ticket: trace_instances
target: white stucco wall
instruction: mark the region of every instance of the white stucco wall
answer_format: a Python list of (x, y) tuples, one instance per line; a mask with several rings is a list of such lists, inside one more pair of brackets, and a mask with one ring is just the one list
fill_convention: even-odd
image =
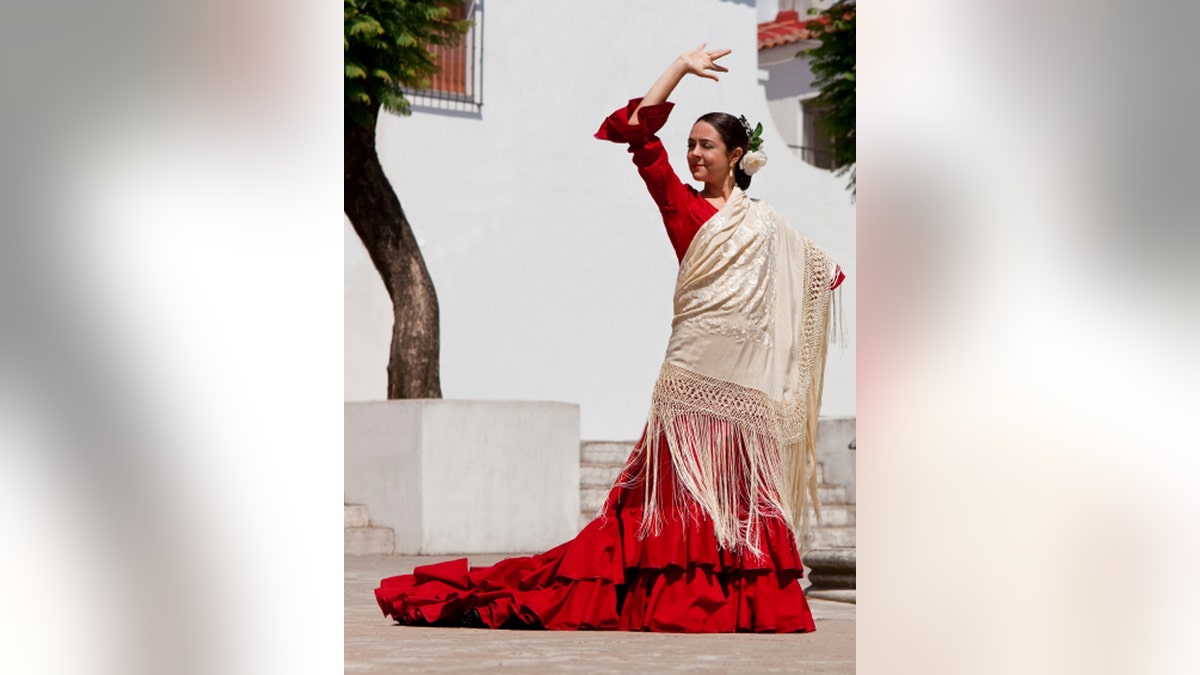
[(800, 99), (818, 91), (812, 86), (813, 77), (807, 66), (807, 59), (797, 59), (793, 57), (800, 47), (796, 45), (789, 45), (773, 51), (787, 50), (787, 61), (763, 66), (767, 78), (763, 86), (772, 120), (775, 124), (777, 130), (788, 144), (803, 145), (803, 116), (800, 105)]
[[(479, 118), (419, 112), (408, 118), (388, 117), (381, 122), (378, 143), (381, 159), (411, 221), (439, 294), (442, 317), (442, 385), (448, 398), (558, 400), (581, 404), (581, 435), (586, 439), (633, 439), (639, 435), (669, 333), (676, 262), (655, 207), (623, 147), (592, 138), (603, 118), (630, 98), (641, 96), (674, 56), (702, 42), (733, 48), (720, 83), (688, 77), (675, 92), (676, 112), (661, 133), (679, 173), (686, 177), (685, 139), (695, 117), (716, 109), (764, 121), (769, 166), (755, 178), (750, 195), (764, 199), (841, 262), (849, 278), (843, 293), (848, 328), (854, 327), (854, 210), (840, 180), (779, 150), (784, 142), (772, 126), (757, 78), (756, 9), (752, 2), (679, 0), (546, 3), (532, 0), (507, 0), (486, 4), (484, 59), (484, 104)], [(391, 315), (385, 290), (349, 223), (345, 224), (346, 401), (383, 399)], [(844, 352), (830, 351), (823, 415), (854, 415), (854, 342)]]
[[(778, 0), (759, 0), (755, 4), (757, 21), (761, 23), (773, 20), (779, 11), (781, 2)], [(784, 6), (788, 4), (787, 0), (784, 0)]]

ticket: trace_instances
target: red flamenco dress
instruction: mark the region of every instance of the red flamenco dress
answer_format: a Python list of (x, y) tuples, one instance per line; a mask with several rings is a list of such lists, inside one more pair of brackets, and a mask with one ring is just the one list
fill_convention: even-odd
[[(791, 530), (781, 518), (763, 522), (759, 556), (719, 548), (711, 520), (698, 511), (670, 514), (659, 533), (639, 539), (643, 499), (641, 486), (625, 487), (626, 478), (641, 471), (641, 453), (636, 448), (623, 476), (609, 495), (602, 514), (586, 526), (574, 539), (540, 555), (507, 559), (489, 567), (469, 568), (465, 558), (416, 568), (413, 574), (384, 579), (375, 594), (384, 614), (403, 624), (452, 626), (469, 625), (493, 628), (542, 628), (554, 630), (631, 630), (669, 632), (804, 632), (816, 629), (800, 583), (802, 565)], [(664, 489), (671, 490), (672, 481), (663, 481)], [(669, 491), (663, 502), (672, 503)]]
[[(802, 564), (792, 530), (782, 518), (764, 518), (758, 525), (756, 552), (744, 546), (733, 549), (719, 545), (712, 520), (694, 502), (679, 494), (668, 453), (657, 459), (661, 504), (691, 504), (666, 510), (660, 530), (649, 534), (642, 531), (646, 459), (644, 435), (637, 445), (599, 515), (572, 540), (539, 555), (506, 559), (490, 567), (469, 567), (465, 558), (415, 568), (414, 573), (384, 579), (374, 593), (383, 613), (402, 624), (564, 630), (623, 630), (700, 633), (733, 632), (809, 632), (816, 626), (800, 584)], [(662, 214), (673, 246), (681, 259), (695, 234), (718, 210), (674, 175), (661, 142), (653, 134), (665, 123), (672, 104), (649, 106), (639, 112), (640, 125), (630, 125), (627, 119), (640, 101), (635, 100), (606, 119), (596, 137), (626, 144)]]

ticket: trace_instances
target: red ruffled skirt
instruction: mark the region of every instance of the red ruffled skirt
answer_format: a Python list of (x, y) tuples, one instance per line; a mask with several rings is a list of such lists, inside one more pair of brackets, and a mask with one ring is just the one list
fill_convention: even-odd
[[(814, 620), (799, 583), (803, 568), (792, 531), (781, 518), (763, 519), (758, 538), (759, 554), (720, 548), (710, 519), (700, 511), (667, 513), (661, 531), (641, 538), (643, 491), (640, 485), (627, 486), (626, 477), (640, 474), (640, 453), (635, 452), (624, 474), (610, 493), (602, 512), (573, 539), (539, 555), (506, 559), (490, 567), (469, 568), (466, 558), (414, 568), (414, 573), (384, 579), (374, 593), (384, 614), (405, 625), (473, 626), (496, 628), (542, 628), (554, 630), (629, 630), (673, 632), (805, 632), (815, 630)], [(673, 503), (671, 476), (662, 476), (663, 503)]]

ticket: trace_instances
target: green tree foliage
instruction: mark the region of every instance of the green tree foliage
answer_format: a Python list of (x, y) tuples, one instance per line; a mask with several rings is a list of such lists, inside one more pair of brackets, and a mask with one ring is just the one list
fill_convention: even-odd
[(815, 78), (814, 85), (821, 90), (815, 102), (823, 112), (817, 126), (832, 139), (832, 167), (837, 174), (850, 173), (848, 188), (856, 195), (855, 155), (856, 139), (856, 63), (855, 22), (856, 6), (854, 0), (839, 0), (824, 10), (808, 10), (817, 17), (807, 23), (812, 39), (820, 40), (820, 45), (796, 54), (810, 56), (810, 68)]
[(441, 398), (439, 309), (435, 289), (404, 210), (384, 171), (377, 154), (375, 133), (380, 109), (403, 115), (411, 111), (404, 92), (427, 88), (438, 69), (435, 53), (437, 46), (458, 44), (471, 22), (453, 17), (452, 9), (461, 6), (464, 0), (344, 0), (344, 211), (370, 256), (392, 301), (394, 320), (388, 366), (387, 398)]
[(462, 4), (464, 0), (344, 0), (345, 117), (347, 121), (371, 127), (380, 107), (397, 114), (408, 115), (411, 109), (403, 91), (425, 89), (439, 69), (430, 46), (457, 44), (472, 22), (452, 19), (451, 6)]

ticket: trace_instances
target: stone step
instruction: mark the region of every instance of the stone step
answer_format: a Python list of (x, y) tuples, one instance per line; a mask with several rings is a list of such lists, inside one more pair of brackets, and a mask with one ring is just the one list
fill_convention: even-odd
[(596, 465), (615, 464), (623, 465), (636, 443), (632, 441), (626, 442), (592, 441), (583, 441), (581, 445), (580, 456), (582, 464)]
[(369, 524), (369, 519), (368, 512), (365, 506), (353, 504), (344, 504), (344, 527), (348, 528), (355, 527), (367, 527)]
[(580, 481), (581, 487), (611, 487), (619, 476), (623, 468), (623, 464), (602, 465), (582, 464), (580, 468)]
[(581, 467), (586, 466), (601, 467), (611, 469), (623, 469), (627, 463), (625, 459), (618, 461), (595, 462), (587, 461), (581, 461), (580, 463)]
[(609, 487), (588, 487), (581, 488), (580, 501), (580, 512), (594, 514), (599, 511), (608, 495), (610, 491)]
[(837, 504), (848, 504), (848, 495), (845, 487), (837, 486), (822, 485), (818, 484), (818, 498), (822, 506)]
[(851, 548), (856, 548), (856, 531), (854, 527), (821, 527), (814, 529), (806, 540), (805, 550)]
[(391, 554), (395, 552), (394, 532), (392, 528), (374, 527), (347, 527), (344, 531), (344, 554), (351, 555)]
[[(821, 527), (852, 527), (856, 524), (855, 515), (855, 505), (843, 504), (822, 504), (821, 515)], [(810, 520), (815, 526), (816, 522), (815, 517)]]

